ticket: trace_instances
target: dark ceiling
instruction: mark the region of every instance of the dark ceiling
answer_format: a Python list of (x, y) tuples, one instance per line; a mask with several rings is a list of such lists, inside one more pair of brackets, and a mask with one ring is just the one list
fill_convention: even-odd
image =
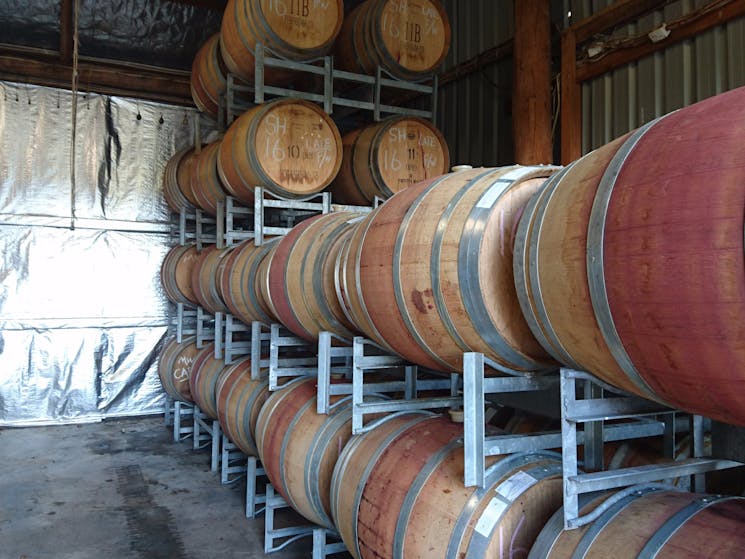
[[(79, 89), (111, 93), (191, 105), (189, 74), (194, 55), (207, 38), (218, 31), (227, 0), (79, 0), (78, 30), (79, 42)], [(0, 0), (0, 79), (70, 88), (72, 79), (73, 39), (73, 12), (75, 0)], [(349, 9), (362, 0), (346, 0), (344, 8)]]

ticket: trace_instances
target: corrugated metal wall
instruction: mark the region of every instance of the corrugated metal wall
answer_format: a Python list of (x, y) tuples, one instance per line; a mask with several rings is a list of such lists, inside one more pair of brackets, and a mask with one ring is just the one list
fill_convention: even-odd
[[(441, 87), (439, 94), (437, 123), (447, 139), (453, 164), (465, 164), (490, 166), (509, 163), (513, 160), (511, 106), (512, 58), (490, 64), (469, 75)], [(511, 38), (513, 33), (513, 0), (443, 0), (452, 28), (452, 45), (444, 66), (445, 71)]]
[[(583, 154), (656, 117), (724, 91), (745, 85), (745, 17), (709, 31), (691, 40), (680, 43), (653, 55), (585, 83), (582, 89), (583, 126)], [(646, 33), (664, 22), (669, 22), (710, 2), (710, 0), (678, 0), (665, 7), (615, 31), (613, 37), (633, 36), (639, 33)], [(614, 0), (565, 0), (565, 7), (572, 12), (572, 21), (576, 22), (612, 4)]]

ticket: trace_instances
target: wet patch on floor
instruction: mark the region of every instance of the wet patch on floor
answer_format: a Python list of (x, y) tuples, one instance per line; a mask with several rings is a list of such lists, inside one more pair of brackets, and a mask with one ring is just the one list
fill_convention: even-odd
[(126, 516), (132, 551), (144, 559), (187, 559), (184, 545), (178, 533), (175, 520), (168, 509), (155, 503), (149, 491), (149, 483), (145, 480), (139, 465), (126, 465), (115, 469), (117, 480), (117, 490), (123, 499), (124, 503), (123, 509)]

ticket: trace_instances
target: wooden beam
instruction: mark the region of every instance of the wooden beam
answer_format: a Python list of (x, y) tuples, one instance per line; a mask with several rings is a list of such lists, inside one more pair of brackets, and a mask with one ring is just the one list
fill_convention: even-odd
[(479, 71), (489, 65), (513, 56), (514, 46), (513, 38), (506, 41), (484, 51), (456, 65), (439, 75), (438, 80), (440, 86), (462, 79), (467, 76)]
[(224, 11), (228, 0), (167, 0), (173, 3), (192, 5), (197, 7), (215, 11)]
[(708, 30), (739, 18), (745, 16), (745, 0), (732, 0), (725, 4), (714, 2), (703, 6), (697, 10), (682, 17), (678, 23), (672, 22), (667, 26), (671, 33), (667, 39), (654, 43), (649, 38), (640, 44), (634, 43), (626, 48), (620, 47), (597, 59), (586, 60), (579, 63), (576, 70), (576, 79), (581, 83), (626, 65), (683, 41), (694, 37)]
[(581, 141), (582, 123), (581, 100), (581, 85), (577, 78), (576, 71), (576, 41), (574, 29), (570, 27), (562, 33), (561, 42), (561, 77), (560, 81), (561, 103), (560, 109), (561, 123), (561, 163), (565, 165), (581, 157)]
[[(79, 90), (126, 96), (184, 105), (193, 105), (190, 90), (190, 77), (188, 72), (181, 72), (151, 68), (134, 67), (107, 61), (80, 59), (79, 64)], [(0, 54), (0, 79), (71, 89), (72, 65), (60, 63), (56, 56), (36, 54), (32, 56), (27, 53), (21, 54), (4, 49)]]
[(576, 44), (582, 44), (596, 35), (633, 20), (651, 11), (659, 9), (673, 0), (619, 0), (606, 8), (590, 16), (571, 26), (574, 31)]
[(551, 33), (550, 9), (548, 0), (522, 0), (515, 2), (514, 15), (515, 22), (513, 86), (513, 137), (515, 162), (522, 165), (549, 164), (553, 162), (553, 152), (551, 128), (551, 51), (550, 37)]
[(59, 60), (64, 64), (72, 64), (73, 52), (73, 0), (60, 0), (60, 33)]

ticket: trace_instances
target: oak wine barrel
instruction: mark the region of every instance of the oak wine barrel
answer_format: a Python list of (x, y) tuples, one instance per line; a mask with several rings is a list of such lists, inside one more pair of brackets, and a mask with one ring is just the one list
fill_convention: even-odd
[(450, 47), (451, 30), (447, 14), (438, 0), (423, 0), (416, 2), (397, 0), (367, 0), (355, 8), (345, 19), (334, 50), (335, 58), (342, 69), (375, 75), (378, 65), (394, 77), (405, 80), (416, 81), (434, 72), (444, 59)]
[(193, 402), (189, 380), (192, 373), (193, 365), (199, 351), (196, 346), (196, 337), (185, 338), (180, 344), (174, 336), (164, 346), (159, 356), (158, 367), (158, 374), (162, 385), (167, 394), (173, 399), (188, 402)]
[(198, 51), (192, 64), (190, 86), (192, 98), (199, 109), (214, 119), (218, 118), (220, 95), (225, 93), (227, 86), (226, 70), (220, 52), (220, 34), (216, 33), (210, 37)]
[(280, 240), (269, 261), (269, 293), (272, 305), (277, 313), (277, 317), (290, 331), (309, 341), (317, 341), (321, 331), (327, 331), (349, 341), (355, 336), (354, 326), (348, 321), (341, 308), (337, 295), (335, 284), (336, 251), (338, 238), (350, 229), (362, 218), (361, 214), (342, 212), (316, 216), (301, 222)]
[[(290, 382), (271, 394), (260, 413), (256, 429), (256, 439), (262, 463), (272, 484), (294, 509), (316, 524), (330, 529), (334, 528), (329, 504), (331, 477), (338, 457), (351, 435), (351, 399), (336, 406), (328, 415), (316, 414), (317, 379), (305, 378)], [(338, 404), (340, 396), (332, 396), (332, 404)]]
[(268, 387), (268, 380), (251, 380), (251, 360), (247, 357), (236, 362), (223, 369), (216, 384), (216, 398), (218, 418), (221, 428), (228, 438), (243, 452), (249, 456), (259, 456), (255, 440), (256, 423), (260, 411), (269, 394)]
[(332, 480), (331, 500), (333, 516), (340, 535), (354, 557), (358, 559), (386, 558), (405, 559), (441, 557), (449, 559), (524, 556), (546, 522), (562, 503), (561, 457), (554, 453), (515, 454), (510, 456), (489, 458), (485, 488), (463, 487), (463, 426), (441, 416), (410, 413), (393, 417), (368, 432), (353, 438), (344, 449), (337, 463)]
[(193, 401), (202, 412), (212, 419), (218, 419), (216, 396), (216, 390), (217, 382), (225, 366), (224, 360), (215, 358), (215, 343), (208, 343), (199, 351), (192, 366), (192, 372), (189, 378), (190, 391)]
[(254, 321), (262, 322), (268, 324), (277, 321), (272, 310), (264, 299), (259, 284), (259, 268), (276, 242), (270, 242), (260, 246), (256, 247), (252, 238), (240, 243), (233, 248), (224, 260), (224, 264), (219, 273), (219, 282), (221, 296), (230, 312), (246, 324), (250, 324)]
[(628, 490), (621, 493), (611, 492), (580, 500), (580, 514), (585, 515), (612, 497), (618, 500), (594, 522), (573, 530), (563, 530), (563, 509), (559, 510), (545, 526), (529, 555), (529, 559), (567, 559), (578, 557), (589, 559), (603, 559), (609, 557), (620, 559), (654, 558), (659, 559), (711, 559), (740, 558), (745, 548), (745, 500), (741, 497), (696, 494), (671, 490), (659, 485), (651, 485)]
[(278, 99), (252, 108), (232, 123), (225, 134), (219, 149), (218, 160), (219, 176), (225, 189), (242, 203), (253, 204), (255, 186), (264, 186), (270, 193), (286, 198), (295, 199), (318, 193), (331, 183), (339, 171), (342, 157), (342, 143), (340, 134), (335, 124), (327, 114), (315, 104), (307, 101), (288, 99)]
[(535, 336), (558, 361), (570, 367), (590, 371), (612, 385), (683, 410), (738, 425), (745, 425), (745, 292), (745, 258), (743, 224), (745, 192), (745, 88), (739, 88), (668, 114), (590, 153), (552, 177), (530, 203), (520, 222), (514, 260), (516, 284), (521, 307)]
[(179, 213), (183, 210), (189, 211), (194, 209), (196, 202), (191, 191), (191, 171), (194, 161), (194, 149), (191, 147), (179, 151), (172, 156), (167, 163), (164, 171), (163, 180), (163, 185), (164, 197), (168, 205), (174, 212)]
[(414, 184), (448, 172), (450, 163), (448, 146), (444, 138), (437, 128), (428, 121), (417, 117), (394, 116), (363, 128), (349, 132), (343, 138), (343, 156), (341, 168), (331, 187), (333, 198), (337, 203), (359, 205), (372, 205), (376, 196), (386, 200), (395, 193)]
[(408, 188), (395, 195), (358, 224), (342, 258), (346, 265), (340, 271), (345, 303), (357, 327), (369, 337), (412, 362), (440, 371), (461, 371), (463, 351), (481, 352), (504, 370), (515, 372), (540, 372), (553, 366), (553, 361), (535, 339), (522, 315), (516, 294), (512, 268), (512, 256), (515, 228), (524, 206), (556, 168), (515, 166), (495, 169), (474, 169), (446, 175)]
[(201, 147), (200, 151), (196, 154), (191, 177), (191, 188), (198, 207), (210, 215), (217, 216), (219, 202), (225, 202), (227, 194), (218, 174), (217, 161), (221, 139)]
[[(344, 10), (342, 0), (325, 0), (321, 2), (314, 0), (229, 0), (224, 12), (220, 36), (220, 47), (222, 56), (229, 71), (253, 84), (256, 46), (260, 44), (272, 51), (272, 55), (294, 60), (305, 61), (314, 59), (324, 55), (330, 50), (341, 28)], [(273, 70), (267, 67), (267, 74)]]
[(192, 290), (196, 299), (202, 307), (212, 314), (219, 312), (226, 313), (228, 309), (222, 299), (219, 289), (218, 269), (223, 260), (229, 255), (229, 250), (218, 248), (214, 245), (209, 245), (202, 250), (192, 268), (191, 279)]
[(181, 303), (190, 307), (197, 306), (199, 302), (194, 293), (191, 280), (193, 268), (199, 256), (196, 245), (192, 244), (174, 246), (167, 254), (162, 264), (160, 274), (161, 282), (168, 299), (175, 303)]

